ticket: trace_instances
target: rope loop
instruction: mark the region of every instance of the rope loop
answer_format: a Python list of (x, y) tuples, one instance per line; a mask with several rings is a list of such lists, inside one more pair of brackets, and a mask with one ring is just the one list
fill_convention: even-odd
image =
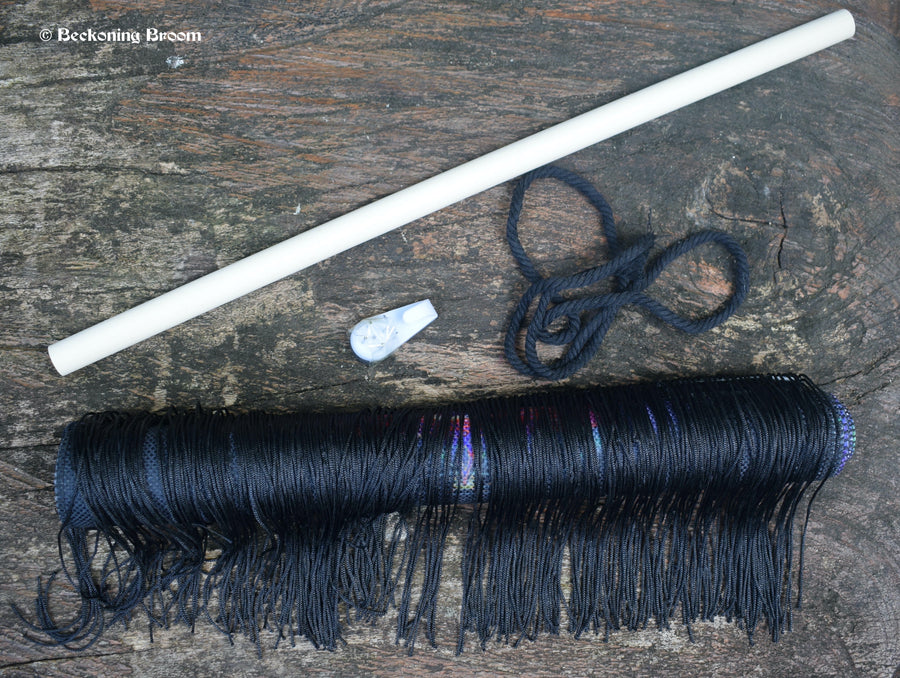
[[(625, 248), (620, 244), (612, 210), (605, 198), (587, 180), (568, 170), (554, 165), (547, 165), (522, 176), (513, 191), (507, 222), (507, 242), (521, 272), (531, 284), (521, 298), (509, 322), (504, 348), (507, 360), (520, 372), (529, 376), (553, 380), (566, 378), (586, 365), (598, 350), (618, 311), (626, 305), (639, 305), (664, 322), (690, 334), (697, 334), (712, 329), (733, 315), (749, 293), (749, 263), (743, 250), (733, 237), (722, 231), (710, 229), (693, 233), (670, 245), (651, 259), (655, 238), (649, 233)], [(518, 226), (526, 192), (534, 181), (543, 178), (556, 179), (579, 191), (598, 212), (609, 256), (608, 262), (568, 276), (541, 276), (522, 246), (518, 234)], [(715, 311), (701, 318), (684, 317), (646, 294), (646, 290), (673, 261), (698, 247), (709, 243), (721, 246), (731, 257), (734, 288), (729, 298)], [(551, 363), (543, 362), (538, 355), (538, 343), (568, 347), (563, 356)], [(598, 294), (590, 291), (591, 286), (608, 279), (612, 282), (612, 291)], [(517, 348), (517, 339), (524, 330), (524, 360)]]

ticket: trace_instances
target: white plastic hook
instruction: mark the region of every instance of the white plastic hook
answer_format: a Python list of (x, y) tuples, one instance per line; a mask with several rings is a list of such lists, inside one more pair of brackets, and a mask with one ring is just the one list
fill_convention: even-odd
[(438, 317), (430, 300), (426, 299), (362, 320), (353, 327), (350, 334), (351, 347), (356, 355), (365, 362), (376, 362), (385, 358), (423, 329)]

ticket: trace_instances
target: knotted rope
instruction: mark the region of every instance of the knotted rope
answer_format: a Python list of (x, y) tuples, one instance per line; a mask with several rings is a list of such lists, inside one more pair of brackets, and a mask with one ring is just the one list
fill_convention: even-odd
[[(566, 378), (586, 365), (598, 350), (618, 311), (627, 304), (641, 306), (663, 321), (690, 334), (697, 334), (712, 329), (730, 317), (745, 299), (749, 290), (749, 265), (745, 254), (735, 239), (725, 232), (709, 229), (693, 233), (667, 247), (651, 261), (650, 254), (655, 242), (653, 234), (642, 236), (635, 244), (625, 247), (620, 244), (612, 209), (595, 187), (577, 174), (556, 166), (548, 165), (524, 175), (514, 189), (507, 222), (507, 241), (522, 273), (531, 284), (521, 298), (510, 320), (504, 346), (506, 358), (518, 371), (530, 376), (554, 380)], [(518, 226), (526, 192), (535, 179), (554, 178), (577, 190), (588, 199), (600, 215), (602, 228), (610, 258), (607, 263), (567, 276), (541, 276), (519, 241)], [(682, 316), (644, 292), (674, 260), (700, 246), (709, 243), (719, 244), (732, 257), (733, 292), (723, 305), (710, 315), (696, 319)], [(555, 346), (569, 345), (564, 355), (552, 363), (543, 362), (538, 355), (538, 342)], [(600, 294), (590, 293), (573, 296), (608, 278), (613, 284), (612, 291)], [(519, 355), (516, 346), (518, 335), (525, 330), (524, 361)], [(560, 319), (564, 319), (563, 326), (553, 329)], [(528, 321), (528, 312), (533, 306), (533, 314)]]

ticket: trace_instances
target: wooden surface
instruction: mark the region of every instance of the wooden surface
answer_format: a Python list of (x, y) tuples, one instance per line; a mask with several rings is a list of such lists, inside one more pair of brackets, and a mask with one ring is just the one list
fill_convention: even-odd
[[(698, 624), (693, 643), (681, 627), (593, 638), (544, 637), (515, 649), (500, 645), (453, 655), (457, 593), (449, 582), (441, 611), (443, 642), (410, 658), (393, 643), (392, 619), (348, 628), (346, 647), (329, 654), (304, 645), (256, 648), (240, 639), (234, 646), (207, 625), (148, 635), (145, 623), (113, 628), (83, 655), (29, 644), (8, 603), (31, 604), (37, 579), (58, 568), (52, 486), (55, 449), (63, 424), (89, 410), (194, 405), (282, 410), (451, 400), (484, 394), (526, 392), (545, 386), (514, 373), (501, 356), (505, 322), (524, 286), (502, 237), (511, 186), (501, 185), (64, 378), (53, 372), (45, 346), (164, 291), (402, 187), (607, 101), (837, 8), (824, 0), (797, 2), (443, 2), (376, 0), (370, 2), (214, 3), (209, 2), (0, 2), (0, 674), (12, 676), (412, 675), (895, 676), (900, 658), (900, 483), (897, 472), (900, 272), (900, 138), (900, 11), (891, 0), (852, 0), (856, 39), (569, 157), (560, 163), (591, 178), (611, 200), (624, 238), (638, 237), (651, 224), (663, 244), (703, 226), (727, 229), (745, 246), (751, 262), (751, 294), (736, 318), (694, 339), (626, 308), (590, 366), (569, 380), (574, 384), (604, 384), (677, 375), (801, 370), (843, 398), (857, 419), (860, 443), (856, 458), (818, 496), (807, 539), (805, 604), (787, 638), (748, 645), (744, 632), (728, 623)], [(529, 195), (521, 230), (526, 246), (545, 271), (571, 272), (604, 258), (603, 244), (587, 207), (558, 186), (541, 185)], [(440, 319), (391, 358), (371, 368), (353, 359), (346, 332), (362, 317), (426, 297), (434, 302)], [(658, 281), (653, 293), (691, 314), (716, 305), (729, 288), (721, 257), (711, 248), (680, 263)], [(40, 29), (71, 28), (201, 31), (200, 43), (76, 44), (39, 40)], [(450, 571), (458, 560), (458, 538), (447, 557)]]

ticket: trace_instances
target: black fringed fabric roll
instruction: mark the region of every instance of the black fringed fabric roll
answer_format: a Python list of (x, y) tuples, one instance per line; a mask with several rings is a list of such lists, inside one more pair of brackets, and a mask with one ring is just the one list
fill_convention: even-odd
[(347, 413), (278, 415), (196, 411), (155, 414), (96, 413), (68, 426), (61, 441), (56, 474), (56, 505), (62, 524), (65, 575), (81, 596), (81, 608), (72, 621), (60, 624), (49, 611), (50, 584), (40, 586), (35, 627), (51, 642), (83, 649), (110, 624), (144, 611), (152, 627), (207, 620), (229, 635), (247, 634), (259, 647), (262, 629), (273, 630), (276, 640), (306, 638), (318, 647), (335, 649), (349, 618), (372, 620), (397, 607), (397, 640), (411, 649), (421, 633), (433, 645), (445, 540), (462, 505), (469, 505), (461, 565), (462, 593), (457, 650), (468, 637), (514, 643), (542, 632), (601, 633), (679, 620), (686, 624), (721, 616), (738, 621), (751, 637), (763, 621), (774, 639), (790, 627), (796, 555), (794, 520), (807, 490), (839, 472), (853, 453), (856, 432), (847, 409), (803, 376), (783, 375), (684, 380), (483, 400), (447, 406)]

